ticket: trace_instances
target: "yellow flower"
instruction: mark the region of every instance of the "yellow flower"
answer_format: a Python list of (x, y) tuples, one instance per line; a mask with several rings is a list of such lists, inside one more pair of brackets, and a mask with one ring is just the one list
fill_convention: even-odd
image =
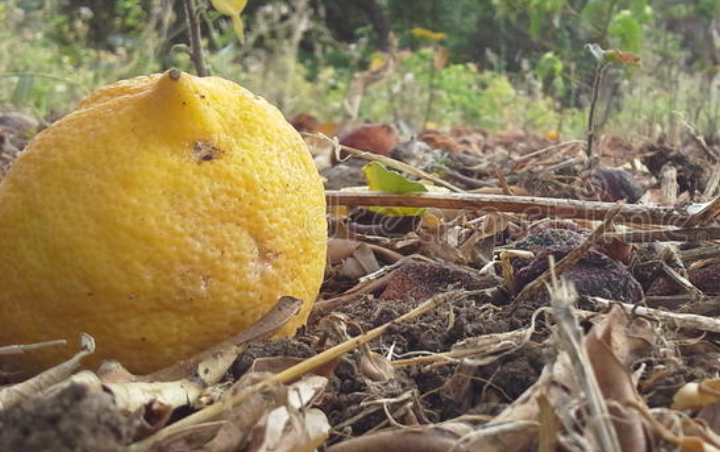
[(411, 33), (415, 36), (422, 39), (426, 39), (432, 41), (439, 41), (444, 40), (446, 36), (445, 33), (439, 32), (435, 32), (431, 30), (423, 28), (418, 27), (411, 29)]
[(377, 71), (384, 66), (387, 60), (387, 55), (383, 53), (376, 52), (371, 55), (370, 59), (370, 63), (369, 67), (370, 71)]
[(551, 130), (546, 133), (546, 138), (551, 141), (559, 141), (560, 139), (560, 135), (558, 132), (554, 130)]

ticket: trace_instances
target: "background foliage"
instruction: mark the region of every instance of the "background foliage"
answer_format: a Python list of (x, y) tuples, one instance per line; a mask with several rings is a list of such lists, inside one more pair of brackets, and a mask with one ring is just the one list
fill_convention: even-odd
[[(580, 134), (595, 62), (584, 46), (589, 43), (640, 53), (643, 63), (638, 69), (612, 68), (602, 95), (601, 124), (619, 133), (644, 137), (677, 133), (680, 118), (689, 121), (706, 134), (716, 134), (720, 112), (720, 0), (251, 0), (244, 15), (247, 33), (245, 46), (236, 41), (229, 19), (206, 7), (201, 16), (209, 64), (213, 73), (238, 81), (277, 104), (288, 116), (307, 111), (326, 121), (338, 121), (343, 113), (342, 103), (354, 74), (367, 70), (397, 36), (399, 62), (387, 78), (367, 88), (360, 111), (362, 119), (405, 125), (407, 130), (417, 130), (425, 126), (476, 126), (490, 129), (559, 130), (568, 134)], [(0, 4), (0, 101), (3, 109), (25, 110), (49, 121), (69, 111), (77, 100), (103, 83), (175, 66), (192, 71), (185, 44), (187, 38), (179, 0), (6, 0)], [(417, 27), (444, 34), (444, 39), (433, 41), (412, 33)], [(448, 60), (438, 65), (437, 54), (446, 52)]]

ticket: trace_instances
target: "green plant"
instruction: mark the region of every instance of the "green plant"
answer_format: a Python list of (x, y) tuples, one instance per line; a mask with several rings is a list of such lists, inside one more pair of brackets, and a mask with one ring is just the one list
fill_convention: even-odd
[[(159, 40), (153, 29), (143, 30), (142, 42), (129, 40), (126, 47), (119, 47), (112, 50), (92, 47), (87, 40), (87, 14), (79, 12), (72, 16), (65, 15), (56, 2), (46, 2), (34, 6), (11, 0), (1, 4), (0, 15), (3, 25), (0, 29), (0, 97), (5, 103), (2, 108), (28, 112), (40, 118), (59, 115), (73, 108), (76, 102), (102, 84), (159, 69), (154, 53)], [(135, 17), (134, 13), (128, 12), (130, 18)]]

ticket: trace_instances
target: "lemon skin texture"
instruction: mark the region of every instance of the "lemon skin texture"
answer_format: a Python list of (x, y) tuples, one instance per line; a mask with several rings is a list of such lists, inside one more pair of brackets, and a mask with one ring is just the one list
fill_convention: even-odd
[(299, 313), (279, 333), (289, 335), (305, 323), (324, 276), (327, 236), (323, 185), (303, 140), (275, 107), (234, 83), (217, 77), (199, 78), (174, 70), (166, 73), (140, 77), (103, 87), (80, 104), (78, 109), (39, 134), (20, 155), (0, 186), (0, 345), (25, 344), (58, 339), (68, 339), (67, 347), (51, 347), (12, 358), (25, 369), (38, 371), (66, 359), (76, 351), (80, 332), (94, 336), (98, 349), (84, 364), (95, 365), (102, 359), (115, 359), (132, 371), (146, 374), (203, 350), (252, 325), (285, 294), (305, 301)]

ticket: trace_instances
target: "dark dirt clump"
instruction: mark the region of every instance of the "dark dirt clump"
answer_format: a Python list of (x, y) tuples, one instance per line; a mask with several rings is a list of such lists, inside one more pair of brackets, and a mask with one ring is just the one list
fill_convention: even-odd
[(613, 169), (598, 169), (591, 175), (590, 182), (593, 187), (598, 191), (602, 201), (611, 202), (625, 200), (630, 203), (636, 203), (644, 194), (644, 190), (635, 180), (631, 174), (623, 170)]
[(403, 300), (407, 299), (424, 300), (441, 292), (449, 286), (471, 290), (487, 289), (496, 285), (494, 279), (479, 276), (476, 272), (455, 265), (423, 262), (411, 262), (399, 268), (393, 273), (393, 277), (379, 298), (383, 300)]
[[(493, 364), (481, 367), (478, 373), (479, 377), (485, 380), (490, 384), (487, 390), (502, 391), (503, 403), (510, 403), (515, 400), (528, 388), (537, 381), (546, 363), (545, 349), (537, 344), (531, 343), (511, 354), (505, 356)], [(483, 399), (478, 402), (488, 403), (487, 396)]]
[[(563, 277), (573, 282), (579, 295), (586, 296), (596, 296), (632, 304), (636, 303), (643, 298), (642, 288), (629, 271), (621, 264), (596, 250), (589, 250), (585, 257), (576, 264), (562, 273)], [(572, 250), (563, 246), (544, 250), (535, 257), (531, 264), (517, 272), (514, 289), (517, 294), (529, 283), (534, 280), (549, 268), (549, 256), (554, 255), (556, 263)], [(538, 298), (547, 298), (547, 294), (538, 290)]]
[(114, 408), (110, 395), (102, 393), (90, 393), (87, 388), (79, 385), (72, 385), (51, 397), (33, 399), (0, 412), (0, 450), (11, 452), (40, 452), (44, 451), (61, 452), (124, 452), (131, 440), (134, 429), (130, 420)]
[[(358, 364), (362, 353), (354, 352), (342, 359), (331, 381), (331, 387), (320, 407), (328, 414), (332, 425), (341, 425), (340, 434), (356, 436), (386, 420), (386, 414), (381, 410), (374, 411), (352, 422), (348, 421), (369, 408), (368, 402), (377, 399), (393, 399), (412, 391), (418, 396), (414, 405), (429, 422), (438, 422), (453, 418), (475, 408), (475, 404), (487, 404), (481, 411), (490, 410), (494, 397), (486, 397), (491, 393), (500, 395), (498, 403), (504, 405), (527, 389), (538, 377), (545, 362), (539, 346), (529, 350), (524, 348), (501, 359), (491, 366), (458, 370), (457, 364), (431, 366), (417, 365), (395, 368), (395, 378), (385, 383), (375, 383), (363, 376)], [(445, 352), (451, 350), (453, 345), (466, 339), (487, 334), (502, 333), (511, 330), (512, 317), (499, 312), (487, 299), (475, 300), (471, 298), (445, 304), (417, 319), (392, 325), (383, 337), (383, 344), (378, 352), (382, 353), (392, 344), (394, 353), (401, 356), (407, 352)], [(413, 300), (392, 301), (365, 299), (336, 311), (352, 319), (365, 331), (383, 325), (414, 308), (421, 302)]]
[[(410, 321), (391, 325), (385, 337), (392, 338), (396, 355), (412, 351), (420, 351), (437, 352), (448, 351), (453, 344), (469, 337), (508, 331), (507, 321), (499, 319), (488, 305), (489, 299), (465, 299), (444, 304), (431, 312)], [(413, 300), (383, 300), (365, 299), (335, 311), (345, 314), (359, 324), (364, 332), (387, 323), (418, 306), (421, 301)]]
[[(368, 409), (367, 402), (380, 398), (392, 399), (413, 390), (418, 397), (414, 406), (422, 412), (422, 416), (433, 422), (445, 420), (461, 414), (473, 406), (461, 400), (455, 400), (446, 385), (455, 371), (456, 365), (425, 366), (413, 365), (395, 369), (396, 375), (392, 380), (382, 383), (376, 383), (363, 376), (358, 364), (362, 353), (355, 351), (341, 360), (331, 381), (331, 386), (321, 407), (328, 415), (332, 425), (346, 425), (340, 429), (341, 434), (356, 436), (385, 420), (387, 415), (381, 410), (374, 411), (353, 422), (347, 421)], [(500, 316), (488, 299), (467, 299), (448, 303), (416, 319), (392, 325), (383, 337), (380, 353), (384, 352), (392, 343), (395, 355), (401, 355), (408, 352), (445, 352), (450, 350), (454, 344), (468, 338), (488, 334), (509, 331), (509, 321)], [(421, 302), (414, 300), (383, 300), (365, 299), (335, 311), (352, 319), (365, 331), (387, 323), (416, 307)], [(511, 393), (524, 384), (516, 385), (514, 379), (505, 379), (511, 386), (506, 389)], [(472, 382), (471, 387), (476, 392), (481, 393), (482, 382)], [(531, 379), (536, 372), (525, 372), (521, 377)], [(474, 403), (478, 397), (470, 397), (469, 402)], [(505, 390), (504, 382), (495, 382)]]
[(539, 252), (544, 249), (551, 246), (561, 246), (574, 247), (580, 245), (585, 239), (585, 235), (582, 230), (578, 231), (568, 228), (549, 227), (534, 231), (513, 245), (514, 248), (535, 252)]
[[(540, 228), (533, 231), (520, 240), (516, 241), (512, 246), (513, 248), (532, 252), (536, 254), (550, 247), (569, 247), (573, 248), (578, 246), (585, 240), (586, 236), (581, 230), (576, 230), (570, 227), (564, 228), (549, 226), (551, 227)], [(515, 258), (511, 260), (514, 270), (517, 271), (531, 263), (532, 259), (524, 258)]]
[[(358, 436), (388, 419), (380, 403), (373, 405), (372, 401), (381, 399), (385, 400), (397, 398), (415, 387), (414, 382), (406, 376), (405, 372), (401, 369), (396, 370), (394, 377), (385, 382), (376, 382), (363, 376), (358, 364), (362, 353), (356, 350), (340, 360), (330, 381), (330, 385), (319, 405), (326, 414), (331, 424), (341, 435)], [(395, 408), (393, 403), (387, 403), (392, 412)]]
[(285, 337), (275, 341), (270, 342), (264, 341), (258, 341), (250, 343), (246, 351), (239, 356), (233, 364), (231, 368), (231, 372), (236, 379), (242, 376), (250, 367), (256, 359), (267, 357), (290, 357), (307, 358), (315, 355), (316, 353), (312, 347), (294, 338)]
[(536, 382), (545, 364), (543, 348), (532, 343), (490, 364), (478, 367), (468, 366), (445, 366), (424, 370), (418, 366), (413, 366), (411, 376), (417, 382), (428, 417), (434, 422), (447, 420), (464, 414), (495, 415)]
[(677, 168), (677, 177), (678, 187), (680, 192), (688, 191), (693, 196), (695, 192), (704, 190), (707, 176), (706, 171), (699, 159), (691, 157), (685, 154), (663, 144), (648, 144), (643, 148), (643, 152), (648, 154), (641, 159), (643, 163), (658, 180), (660, 180), (663, 166), (666, 164), (671, 164)]

